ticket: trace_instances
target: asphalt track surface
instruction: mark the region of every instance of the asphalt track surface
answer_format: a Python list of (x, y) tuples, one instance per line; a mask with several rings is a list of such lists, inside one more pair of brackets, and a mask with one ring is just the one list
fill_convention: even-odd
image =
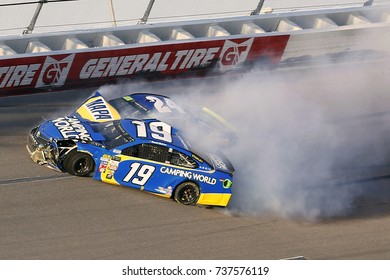
[(246, 215), (232, 214), (226, 209), (182, 206), (172, 201), (127, 188), (109, 185), (87, 178), (80, 178), (58, 173), (33, 163), (28, 157), (25, 147), (26, 136), (31, 128), (46, 118), (61, 115), (60, 110), (70, 110), (78, 98), (59, 99), (60, 94), (44, 94), (31, 96), (28, 102), (20, 97), (3, 99), (0, 109), (0, 152), (0, 259), (199, 259), (280, 259), (298, 256), (303, 256), (309, 259), (390, 259), (390, 203), (386, 201), (364, 200), (357, 202), (355, 213), (346, 217), (316, 221), (297, 220), (264, 215)]

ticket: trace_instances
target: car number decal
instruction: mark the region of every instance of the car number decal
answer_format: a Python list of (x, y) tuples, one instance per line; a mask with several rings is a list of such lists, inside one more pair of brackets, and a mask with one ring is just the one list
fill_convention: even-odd
[(123, 178), (123, 182), (130, 182), (136, 185), (144, 186), (153, 174), (156, 168), (154, 166), (148, 165), (142, 165), (142, 164), (138, 162), (134, 162), (130, 165), (130, 169), (126, 176)]
[[(172, 128), (169, 124), (162, 122), (159, 121), (149, 122), (149, 128), (151, 131), (151, 137), (157, 140), (159, 140), (167, 142), (172, 142)], [(145, 122), (136, 120), (131, 122), (136, 126), (137, 133), (137, 137), (142, 138), (146, 138), (147, 136), (147, 130)]]
[(168, 98), (161, 98), (154, 96), (147, 96), (146, 99), (151, 102), (154, 103), (154, 108), (160, 113), (170, 113), (176, 110), (181, 113), (184, 113), (184, 110), (170, 99)]

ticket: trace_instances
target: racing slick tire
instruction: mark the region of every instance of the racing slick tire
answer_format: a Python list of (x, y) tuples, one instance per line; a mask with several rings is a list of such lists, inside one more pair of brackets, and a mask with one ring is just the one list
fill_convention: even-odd
[(188, 205), (195, 205), (197, 202), (200, 196), (200, 189), (198, 185), (193, 182), (189, 181), (186, 181), (177, 186), (174, 193), (174, 198), (179, 204)]
[(82, 152), (78, 152), (74, 150), (67, 154), (63, 162), (63, 167), (65, 171), (72, 175), (86, 177), (84, 176), (88, 176), (94, 171), (95, 165), (94, 161), (90, 155)]

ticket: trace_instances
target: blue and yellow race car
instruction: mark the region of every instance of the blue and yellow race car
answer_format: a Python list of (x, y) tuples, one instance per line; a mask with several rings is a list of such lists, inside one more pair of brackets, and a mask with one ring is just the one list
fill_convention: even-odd
[(193, 151), (191, 147), (181, 136), (178, 131), (169, 124), (156, 119), (125, 119), (100, 122), (93, 122), (72, 116), (67, 116), (44, 122), (32, 130), (28, 137), (27, 149), (33, 161), (59, 171), (78, 176), (88, 176), (92, 175), (94, 179), (109, 183), (138, 189), (162, 196), (172, 198), (182, 204), (193, 204), (223, 206), (227, 206), (232, 193), (232, 184), (234, 169), (229, 160), (221, 153), (202, 153)]
[(151, 118), (155, 118), (168, 123), (180, 130), (182, 135), (184, 135), (188, 138), (192, 138), (194, 131), (202, 131), (202, 135), (214, 140), (209, 142), (214, 142), (216, 147), (230, 145), (236, 141), (236, 136), (235, 127), (232, 125), (220, 115), (207, 107), (195, 108), (192, 104), (185, 108), (174, 101), (170, 97), (158, 94), (150, 93), (134, 93), (112, 99), (107, 99), (98, 92), (95, 92), (76, 109), (71, 115), (81, 119), (97, 122), (102, 122), (130, 118), (144, 119)]

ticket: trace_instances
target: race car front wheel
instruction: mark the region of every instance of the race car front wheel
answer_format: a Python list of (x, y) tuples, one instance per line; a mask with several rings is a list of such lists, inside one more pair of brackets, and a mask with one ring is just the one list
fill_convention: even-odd
[(78, 152), (74, 150), (67, 154), (63, 162), (63, 167), (65, 171), (72, 175), (79, 176), (88, 176), (93, 172), (95, 165), (94, 161), (90, 155), (82, 152)]
[(193, 182), (188, 181), (183, 183), (182, 183), (175, 189), (174, 198), (178, 203), (186, 205), (194, 205), (198, 201), (200, 194), (200, 190), (198, 185)]

